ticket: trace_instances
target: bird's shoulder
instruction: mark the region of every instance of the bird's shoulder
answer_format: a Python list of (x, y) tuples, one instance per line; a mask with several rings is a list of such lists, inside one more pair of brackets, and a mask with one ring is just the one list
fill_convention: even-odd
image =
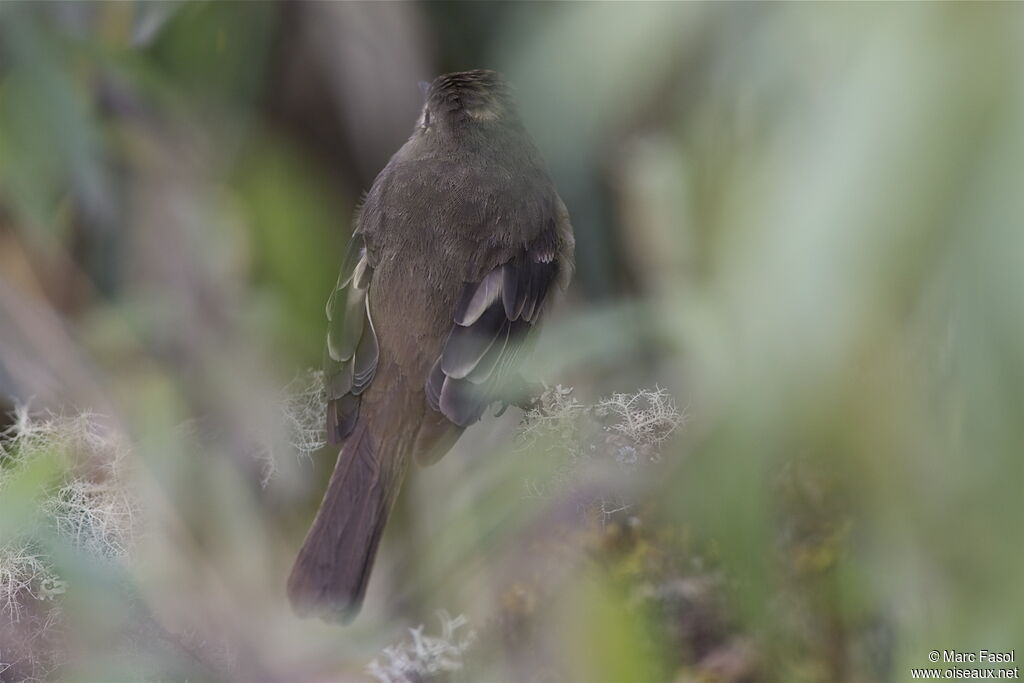
[(463, 259), (463, 279), (470, 281), (482, 277), (487, 271), (512, 257), (525, 246), (539, 241), (540, 245), (550, 245), (561, 255), (567, 236), (571, 254), (571, 232), (564, 206), (546, 169), (531, 155), (484, 155), (471, 153), (414, 155), (397, 152), (377, 177), (363, 200), (356, 217), (356, 231), (364, 237), (370, 263), (374, 265), (396, 253), (418, 254), (423, 258), (450, 255)]

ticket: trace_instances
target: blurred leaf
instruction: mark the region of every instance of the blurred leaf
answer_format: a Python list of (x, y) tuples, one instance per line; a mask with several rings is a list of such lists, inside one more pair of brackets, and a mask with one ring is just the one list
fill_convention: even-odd
[(75, 52), (67, 41), (40, 23), (23, 4), (0, 21), (0, 33), (9, 62), (8, 69), (0, 72), (0, 195), (22, 214), (24, 228), (53, 231), (65, 227), (56, 218), (58, 203), (72, 190), (85, 202), (99, 202), (107, 191), (105, 172), (100, 163), (101, 149), (88, 86), (72, 68)]
[(663, 642), (644, 612), (623, 593), (620, 587), (593, 575), (583, 574), (570, 586), (565, 605), (566, 627), (563, 632), (567, 663), (570, 668), (569, 680), (603, 683), (650, 682), (670, 680), (664, 665)]
[(45, 494), (55, 483), (62, 474), (66, 465), (65, 454), (49, 449), (45, 451), (33, 453), (31, 457), (15, 461), (13, 465), (4, 460), (0, 460), (0, 529), (0, 545), (24, 533), (26, 529), (32, 529), (39, 514), (38, 506)]
[(237, 3), (214, 0), (187, 3), (164, 24), (152, 45), (147, 49), (154, 63), (161, 68), (167, 81), (217, 101), (248, 104), (261, 94), (270, 42), (278, 7), (275, 3)]
[(318, 364), (321, 356), (326, 324), (324, 306), (335, 280), (347, 240), (353, 229), (348, 198), (326, 186), (326, 179), (282, 142), (265, 137), (243, 157), (238, 167), (236, 184), (245, 217), (253, 232), (254, 258), (258, 283), (280, 297), (278, 310), (280, 317), (274, 320), (273, 331), (282, 348), (291, 350), (306, 363)]

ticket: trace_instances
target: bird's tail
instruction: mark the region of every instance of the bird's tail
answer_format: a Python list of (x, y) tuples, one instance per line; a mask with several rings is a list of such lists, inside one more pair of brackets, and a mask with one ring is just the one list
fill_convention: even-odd
[(408, 449), (393, 435), (389, 438), (386, 432), (375, 432), (372, 419), (362, 416), (346, 441), (315, 519), (295, 562), (288, 581), (288, 595), (294, 610), (301, 616), (315, 615), (330, 621), (349, 622), (360, 610), (379, 543), (389, 514), (400, 489), (407, 465)]

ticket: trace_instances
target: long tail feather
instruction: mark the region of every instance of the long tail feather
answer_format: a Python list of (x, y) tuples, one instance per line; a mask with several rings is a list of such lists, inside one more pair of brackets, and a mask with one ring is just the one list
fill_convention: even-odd
[(359, 421), (343, 448), (318, 513), (299, 553), (288, 581), (288, 596), (298, 616), (318, 616), (329, 621), (349, 622), (358, 613), (365, 595), (371, 571), (387, 519), (401, 486), (407, 463), (406, 454), (386, 448), (385, 441), (375, 434), (371, 420), (364, 418)]

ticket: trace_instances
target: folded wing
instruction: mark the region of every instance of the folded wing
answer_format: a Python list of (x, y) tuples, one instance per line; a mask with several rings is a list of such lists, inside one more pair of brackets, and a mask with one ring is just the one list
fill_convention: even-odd
[(367, 297), (373, 277), (373, 269), (368, 262), (364, 240), (359, 233), (352, 235), (336, 286), (327, 302), (326, 311), (329, 323), (324, 359), (325, 386), (327, 403), (327, 436), (330, 443), (338, 443), (351, 433), (359, 414), (360, 397), (374, 377), (379, 356), (379, 348)]
[(558, 262), (555, 233), (545, 233), (506, 262), (495, 267), (478, 282), (466, 284), (456, 307), (452, 328), (426, 382), (428, 404), (461, 428), (478, 420), (486, 407), (495, 400), (495, 390), (517, 365), (524, 341), (538, 320), (551, 291), (565, 265)]

